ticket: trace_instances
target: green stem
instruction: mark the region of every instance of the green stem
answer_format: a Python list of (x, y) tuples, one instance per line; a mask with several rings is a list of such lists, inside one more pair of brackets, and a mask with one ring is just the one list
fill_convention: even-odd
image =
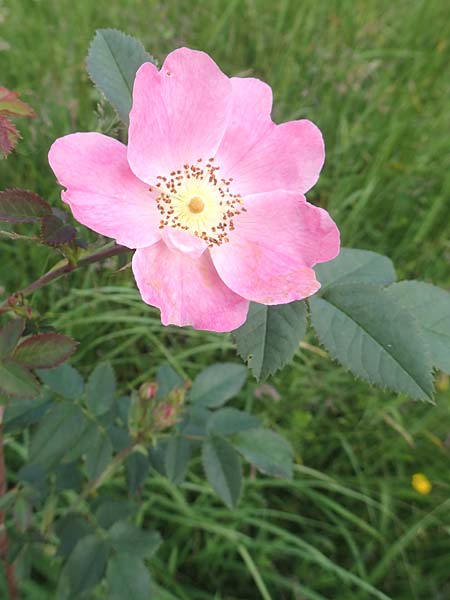
[(86, 498), (90, 495), (108, 480), (115, 471), (133, 451), (138, 442), (134, 443), (117, 454), (111, 462), (99, 476), (98, 478), (89, 483), (89, 484), (82, 493), (81, 498)]
[(0, 314), (8, 311), (13, 308), (13, 298), (19, 296), (25, 297), (54, 280), (75, 270), (80, 267), (106, 259), (123, 253), (130, 250), (124, 246), (108, 244), (96, 252), (92, 254), (82, 257), (74, 264), (66, 260), (61, 264), (59, 263), (45, 274), (21, 290), (12, 295), (0, 305)]
[(87, 485), (79, 496), (75, 503), (71, 505), (70, 510), (73, 511), (77, 509), (81, 503), (93, 493), (110, 478), (115, 471), (133, 451), (140, 442), (137, 438), (131, 445), (119, 452), (101, 474)]

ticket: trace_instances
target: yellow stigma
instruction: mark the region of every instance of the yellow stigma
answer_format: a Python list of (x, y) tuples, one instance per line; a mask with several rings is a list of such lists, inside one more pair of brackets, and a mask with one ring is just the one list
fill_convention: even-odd
[(188, 205), (189, 208), (192, 213), (197, 214), (202, 212), (205, 206), (205, 204), (203, 200), (198, 196), (193, 196), (195, 197), (192, 197)]
[(205, 241), (208, 246), (212, 247), (229, 241), (228, 233), (234, 229), (234, 217), (247, 210), (242, 206), (243, 201), (241, 196), (230, 189), (233, 179), (219, 178), (218, 172), (220, 168), (213, 165), (214, 157), (204, 161), (200, 158), (193, 164), (185, 164), (178, 169), (166, 174), (157, 177), (158, 183), (150, 188), (151, 192), (157, 192), (155, 200), (161, 216), (160, 228), (170, 227), (183, 230)]

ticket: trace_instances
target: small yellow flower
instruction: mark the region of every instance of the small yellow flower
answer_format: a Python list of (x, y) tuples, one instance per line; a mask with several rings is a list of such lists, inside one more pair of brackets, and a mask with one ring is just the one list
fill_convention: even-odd
[(419, 493), (423, 495), (429, 494), (432, 488), (432, 485), (428, 478), (422, 473), (416, 473), (412, 476), (411, 483), (413, 488)]

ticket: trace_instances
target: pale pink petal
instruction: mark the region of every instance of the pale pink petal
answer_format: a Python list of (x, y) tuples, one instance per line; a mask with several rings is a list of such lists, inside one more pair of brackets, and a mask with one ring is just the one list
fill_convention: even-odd
[(271, 119), (272, 101), (272, 91), (269, 85), (255, 78), (243, 78), (235, 77), (230, 79), (232, 86), (232, 112), (225, 133), (216, 155), (216, 164), (221, 166), (222, 171), (232, 176), (233, 167), (248, 155), (264, 135), (269, 133), (275, 126)]
[(252, 196), (246, 199), (247, 212), (241, 214), (235, 218), (235, 230), (229, 233), (230, 241), (211, 250), (212, 259), (221, 278), (236, 293), (250, 300), (269, 305), (286, 303), (310, 296), (321, 287), (311, 267), (316, 263), (331, 260), (339, 253), (339, 231), (327, 212), (306, 202), (303, 196), (285, 191), (277, 191), (271, 193)]
[(149, 192), (148, 185), (139, 180), (129, 168), (126, 155), (126, 146), (114, 139), (97, 133), (76, 133), (57, 139), (49, 151), (49, 162), (60, 184), (68, 189), (62, 193), (63, 200), (70, 205), (75, 218), (81, 223), (99, 233), (116, 239), (118, 243), (133, 248), (148, 246), (161, 238), (159, 229), (160, 215), (155, 202), (155, 194)]
[[(223, 176), (233, 178), (232, 188), (234, 192), (244, 196), (281, 189), (303, 193), (307, 191), (317, 182), (325, 157), (323, 140), (320, 130), (311, 122), (306, 120), (288, 122), (280, 125), (275, 125), (266, 132), (248, 152), (245, 156), (241, 155), (237, 143), (234, 155), (230, 147), (222, 165)], [(243, 114), (242, 119), (248, 118), (247, 114)]]
[(156, 244), (147, 248), (137, 250), (133, 258), (132, 266), (134, 275), (143, 300), (150, 305), (160, 308), (162, 324), (167, 325), (172, 324), (180, 326), (191, 325), (193, 328), (221, 332), (230, 331), (242, 325), (246, 318), (249, 303), (226, 287), (217, 274), (208, 251), (197, 258), (192, 258), (170, 250), (162, 240)]
[(205, 241), (193, 235), (186, 231), (169, 227), (165, 227), (162, 231), (162, 237), (167, 246), (171, 249), (193, 257), (198, 257), (207, 249), (207, 245)]
[(182, 168), (183, 164), (197, 164), (198, 159), (206, 160), (214, 156), (224, 133), (229, 118), (231, 107), (231, 84), (229, 78), (222, 73), (214, 61), (204, 52), (181, 48), (169, 54), (159, 72), (153, 64), (147, 63), (141, 66), (136, 75), (133, 92), (133, 105), (130, 114), (128, 157), (131, 168), (138, 177), (149, 183), (154, 183), (157, 176), (167, 176), (172, 170)]

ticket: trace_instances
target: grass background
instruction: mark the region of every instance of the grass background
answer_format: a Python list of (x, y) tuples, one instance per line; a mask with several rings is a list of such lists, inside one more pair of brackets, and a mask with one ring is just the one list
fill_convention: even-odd
[[(72, 131), (114, 131), (114, 118), (89, 81), (84, 66), (88, 45), (98, 27), (116, 27), (139, 38), (159, 61), (173, 48), (184, 45), (208, 51), (227, 74), (259, 76), (273, 86), (275, 121), (309, 117), (323, 130), (328, 156), (322, 177), (308, 198), (329, 210), (340, 227), (345, 245), (376, 250), (393, 258), (401, 278), (417, 278), (450, 287), (450, 154), (447, 147), (450, 128), (450, 5), (442, 0), (301, 0), (166, 0), (162, 2), (147, 0), (0, 0), (0, 85), (20, 91), (39, 116), (31, 122), (17, 121), (23, 135), (18, 151), (0, 164), (0, 187), (32, 188), (59, 206), (59, 191), (45, 158), (52, 140)], [(292, 483), (249, 477), (241, 506), (233, 514), (222, 508), (196, 470), (180, 492), (160, 479), (150, 479), (142, 500), (142, 516), (158, 526), (166, 539), (153, 570), (155, 577), (178, 598), (227, 600), (329, 598), (335, 600), (386, 598), (397, 600), (450, 598), (450, 398), (448, 378), (440, 374), (436, 407), (426, 406), (367, 387), (315, 352), (304, 350), (272, 382), (282, 399), (255, 399), (251, 384), (241, 400), (291, 439), (297, 453), (297, 475)], [(100, 357), (113, 360), (125, 388), (151, 377), (164, 360), (191, 377), (206, 364), (235, 356), (228, 336), (167, 328), (161, 333), (157, 313), (140, 302), (128, 272), (118, 274), (112, 269), (92, 268), (41, 292), (33, 301), (55, 326), (75, 336), (82, 344), (74, 362), (86, 374)], [(42, 274), (56, 259), (49, 251), (23, 244), (0, 241), (0, 287), (10, 292)], [(55, 573), (51, 560), (37, 555), (32, 576), (25, 584), (25, 599), (53, 598)], [(410, 487), (411, 474), (423, 470), (434, 484), (431, 494), (422, 497)], [(20, 452), (20, 444), (10, 444), (9, 453)]]

